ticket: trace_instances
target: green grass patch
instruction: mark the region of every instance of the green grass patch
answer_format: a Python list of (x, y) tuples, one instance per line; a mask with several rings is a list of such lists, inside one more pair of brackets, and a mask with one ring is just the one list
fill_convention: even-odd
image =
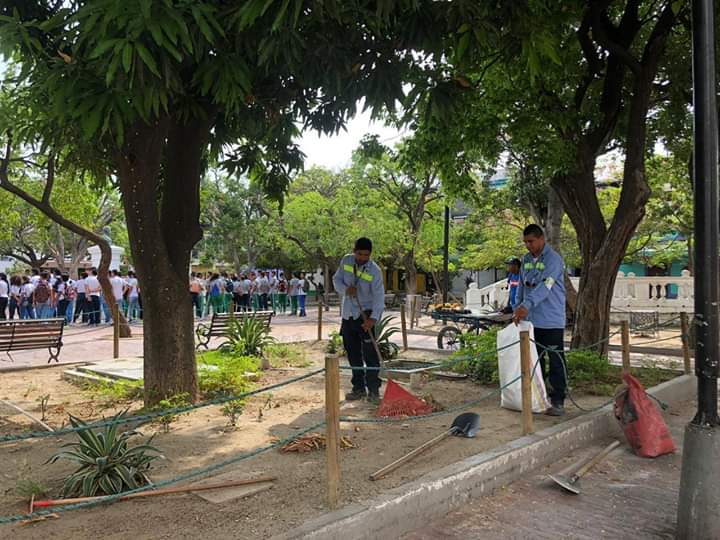
[(302, 368), (310, 366), (311, 362), (307, 358), (305, 350), (302, 346), (291, 344), (277, 343), (272, 345), (268, 345), (264, 350), (264, 355), (269, 361), (271, 366), (276, 368), (283, 367), (295, 367)]
[(219, 351), (211, 351), (198, 355), (198, 382), (201, 395), (203, 399), (209, 399), (226, 396), (231, 396), (251, 390), (253, 386), (248, 375), (254, 374), (259, 370), (260, 362), (259, 358), (252, 356), (239, 356), (231, 353)]
[(132, 401), (142, 397), (143, 391), (143, 381), (115, 380), (117, 381), (106, 381), (90, 382), (85, 385), (84, 391), (89, 394), (94, 400), (103, 401), (110, 403)]

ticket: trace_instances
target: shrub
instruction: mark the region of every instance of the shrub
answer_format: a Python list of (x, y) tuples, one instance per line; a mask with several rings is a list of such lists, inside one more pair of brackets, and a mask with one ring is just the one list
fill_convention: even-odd
[(230, 396), (250, 390), (252, 386), (248, 378), (248, 373), (255, 373), (259, 368), (259, 359), (251, 356), (236, 356), (232, 354), (225, 354), (216, 352), (202, 356), (199, 372), (199, 388), (204, 398), (209, 399), (217, 397)]
[(269, 345), (265, 348), (264, 354), (268, 359), (273, 367), (291, 366), (294, 367), (306, 367), (311, 364), (307, 359), (304, 350), (297, 346), (280, 343)]
[(329, 336), (329, 340), (326, 346), (325, 351), (330, 354), (336, 354), (343, 350), (343, 344), (342, 337), (340, 333), (336, 331), (332, 331)]
[[(81, 465), (64, 481), (63, 496), (94, 496), (100, 494), (115, 494), (127, 490), (135, 489), (149, 482), (146, 474), (154, 460), (161, 457), (158, 450), (149, 444), (131, 447), (127, 444), (131, 437), (139, 434), (135, 431), (119, 431), (118, 423), (113, 423), (96, 432), (91, 429), (77, 431), (79, 441), (63, 445), (64, 449), (50, 458), (49, 463), (54, 463), (60, 459), (66, 459)], [(86, 423), (76, 417), (70, 416), (70, 421), (73, 427), (87, 427)], [(122, 411), (111, 420), (117, 420), (123, 417), (126, 411)]]
[(107, 402), (111, 405), (116, 402), (127, 402), (141, 397), (143, 393), (143, 381), (115, 380), (111, 381), (100, 381), (89, 383), (83, 388), (92, 395), (94, 399), (101, 399)]
[(461, 349), (451, 355), (448, 364), (451, 369), (457, 372), (466, 374), (471, 378), (482, 384), (499, 384), (497, 348), (496, 344), (498, 328), (492, 328), (482, 332), (478, 335), (474, 334), (461, 334)]
[[(161, 400), (149, 410), (152, 412), (159, 412), (185, 406), (190, 403), (188, 393), (179, 393)], [(174, 412), (168, 412), (167, 414), (157, 417), (153, 422), (161, 425), (165, 433), (169, 432), (171, 423), (177, 420), (182, 413)]]
[(277, 341), (270, 334), (270, 329), (261, 321), (251, 318), (241, 320), (235, 319), (231, 319), (228, 325), (227, 335), (228, 343), (222, 348), (230, 350), (237, 355), (261, 356), (266, 346), (273, 344)]
[(391, 316), (388, 316), (377, 321), (373, 328), (374, 334), (380, 353), (385, 361), (397, 357), (399, 350), (399, 346), (390, 340), (391, 336), (400, 331), (400, 328), (396, 326), (390, 326)]
[(228, 422), (231, 427), (235, 428), (239, 417), (242, 413), (245, 404), (244, 400), (233, 400), (225, 403), (222, 410), (222, 414), (228, 418)]

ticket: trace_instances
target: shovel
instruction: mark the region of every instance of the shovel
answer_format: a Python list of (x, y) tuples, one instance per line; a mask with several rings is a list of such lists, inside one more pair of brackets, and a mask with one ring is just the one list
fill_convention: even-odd
[(371, 474), (369, 479), (374, 481), (380, 479), (425, 451), (450, 436), (458, 436), (468, 438), (474, 438), (480, 427), (480, 418), (478, 414), (474, 413), (464, 413), (455, 418), (451, 426), (448, 430), (423, 444), (402, 457)]
[(566, 490), (574, 494), (581, 494), (579, 480), (583, 476), (592, 468), (606, 457), (609, 453), (620, 445), (620, 441), (615, 440), (603, 450), (583, 463), (577, 471), (572, 474), (569, 473), (579, 465), (577, 463), (555, 475), (549, 475), (549, 478)]

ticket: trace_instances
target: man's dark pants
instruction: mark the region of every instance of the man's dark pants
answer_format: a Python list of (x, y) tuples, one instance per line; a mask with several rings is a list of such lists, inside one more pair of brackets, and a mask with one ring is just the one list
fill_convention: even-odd
[(82, 322), (87, 324), (88, 320), (88, 310), (89, 308), (87, 304), (86, 293), (78, 293), (76, 301), (76, 306), (73, 319), (73, 322), (76, 322), (82, 312)]
[(100, 297), (96, 295), (90, 295), (90, 305), (91, 311), (89, 315), (90, 317), (90, 324), (99, 325), (101, 321), (101, 313), (100, 315), (101, 306)]
[[(538, 357), (540, 360), (543, 375), (547, 374), (551, 388), (549, 395), (552, 405), (562, 405), (565, 399), (567, 382), (566, 381), (564, 365), (565, 360), (564, 349), (564, 329), (548, 329), (534, 328), (534, 335)], [(549, 374), (546, 368), (547, 360), (546, 357), (549, 357)], [(547, 349), (553, 349), (553, 352), (546, 350)]]
[[(364, 366), (378, 368), (380, 364), (379, 359), (375, 351), (370, 335), (362, 329), (362, 319), (342, 319), (341, 332), (344, 347), (347, 353), (350, 365), (355, 368)], [(378, 394), (381, 383), (378, 369), (353, 369), (352, 376), (352, 389), (364, 393), (366, 388), (370, 394)]]

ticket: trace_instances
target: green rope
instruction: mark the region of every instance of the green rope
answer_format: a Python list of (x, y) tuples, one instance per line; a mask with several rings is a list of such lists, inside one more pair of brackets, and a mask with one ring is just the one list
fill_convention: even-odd
[(203, 476), (227, 466), (250, 458), (275, 448), (282, 446), (311, 431), (323, 426), (326, 422), (320, 422), (286, 438), (271, 444), (214, 464), (161, 482), (153, 483), (131, 490), (107, 496), (97, 500), (65, 505), (48, 510), (44, 510), (31, 513), (0, 517), (0, 524), (6, 524), (69, 511), (97, 506), (103, 504), (114, 502), (121, 498), (131, 494), (164, 487), (187, 480)]
[(134, 415), (96, 422), (83, 426), (61, 429), (54, 431), (31, 432), (19, 435), (6, 435), (0, 436), (0, 443), (33, 439), (38, 438), (56, 437), (71, 433), (113, 425), (118, 425), (132, 423), (145, 423), (158, 417), (183, 413), (213, 405), (221, 404), (245, 398), (283, 387), (314, 376), (324, 372), (324, 367), (300, 376), (258, 389), (230, 396), (226, 396), (194, 404), (165, 409), (142, 415)]

